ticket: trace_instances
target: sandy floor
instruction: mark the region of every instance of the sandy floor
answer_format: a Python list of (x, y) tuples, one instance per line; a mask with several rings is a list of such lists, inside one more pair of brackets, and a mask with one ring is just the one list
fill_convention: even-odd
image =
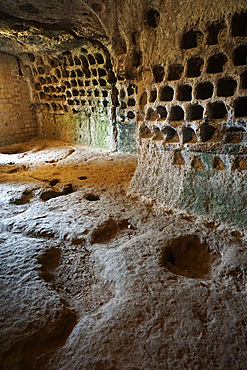
[(68, 370), (93, 369), (247, 369), (247, 363), (247, 247), (247, 235), (246, 231), (227, 225), (195, 217), (183, 212), (172, 210), (132, 193), (129, 185), (137, 164), (136, 155), (106, 152), (60, 142), (44, 141), (35, 141), (0, 149), (0, 191), (1, 213), (0, 225), (1, 283), (0, 309), (1, 369), (64, 369)]

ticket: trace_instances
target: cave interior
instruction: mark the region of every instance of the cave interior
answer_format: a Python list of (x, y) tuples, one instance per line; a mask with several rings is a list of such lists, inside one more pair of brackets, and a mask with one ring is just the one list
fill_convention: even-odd
[[(2, 214), (0, 226), (3, 277), (2, 334), (5, 339), (1, 352), (3, 369), (174, 369), (181, 368), (206, 369), (243, 369), (247, 367), (246, 332), (247, 234), (247, 16), (246, 1), (214, 1), (127, 0), (121, 1), (93, 0), (6, 0), (0, 6), (0, 176)], [(13, 279), (11, 272), (19, 262), (21, 267)], [(35, 303), (35, 294), (40, 298), (46, 303)], [(35, 260), (39, 268), (31, 266), (29, 259)], [(19, 304), (20, 313), (14, 313)]]

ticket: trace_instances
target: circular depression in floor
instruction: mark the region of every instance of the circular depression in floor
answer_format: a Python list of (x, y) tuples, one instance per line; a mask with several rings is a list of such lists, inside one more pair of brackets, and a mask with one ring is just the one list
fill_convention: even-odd
[(163, 253), (162, 260), (162, 266), (168, 269), (172, 273), (190, 278), (197, 279), (208, 279), (210, 276), (213, 261), (215, 260), (216, 254), (210, 250), (207, 244), (201, 242), (198, 236), (189, 235), (185, 236), (182, 236), (175, 238), (168, 242)]

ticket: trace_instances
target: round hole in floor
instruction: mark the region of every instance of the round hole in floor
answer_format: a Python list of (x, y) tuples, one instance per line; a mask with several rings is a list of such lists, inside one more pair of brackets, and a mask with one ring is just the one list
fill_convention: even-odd
[(87, 194), (84, 196), (84, 200), (85, 199), (89, 201), (96, 201), (100, 200), (100, 197), (98, 195), (92, 194)]
[(170, 271), (175, 274), (183, 276), (190, 278), (199, 279), (208, 279), (211, 271), (212, 262), (213, 262), (215, 258), (215, 254), (208, 248), (207, 244), (201, 242), (198, 236), (188, 235), (186, 236), (181, 236), (177, 238), (171, 240), (166, 246), (164, 253), (162, 257), (162, 266), (166, 267)]
[(61, 179), (54, 179), (50, 181), (49, 184), (51, 186), (55, 186), (60, 180)]

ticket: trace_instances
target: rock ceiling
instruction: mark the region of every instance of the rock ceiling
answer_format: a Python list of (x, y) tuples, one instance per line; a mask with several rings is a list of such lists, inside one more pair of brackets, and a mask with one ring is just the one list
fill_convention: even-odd
[(202, 2), (195, 0), (124, 0), (120, 1), (110, 0), (43, 0), (7, 0), (0, 3), (0, 50), (16, 54), (27, 51), (34, 52), (52, 52), (60, 49), (68, 48), (67, 44), (83, 39), (97, 40), (107, 47), (114, 61), (115, 69), (120, 70), (123, 63), (128, 70), (134, 69), (140, 65), (147, 68), (157, 63), (168, 54), (177, 53), (176, 46), (181, 33), (188, 27), (200, 27), (214, 20), (225, 17), (228, 12), (240, 11), (246, 8), (246, 0), (221, 0), (216, 3), (212, 0)]
[(80, 1), (53, 1), (45, 0), (41, 2), (36, 0), (28, 2), (20, 0), (18, 1), (6, 1), (0, 4), (0, 21), (1, 49), (13, 49), (17, 51), (29, 46), (35, 48), (48, 50), (66, 42), (79, 38), (102, 39), (106, 39), (106, 33), (97, 13), (104, 10), (102, 4), (91, 3), (90, 5)]

